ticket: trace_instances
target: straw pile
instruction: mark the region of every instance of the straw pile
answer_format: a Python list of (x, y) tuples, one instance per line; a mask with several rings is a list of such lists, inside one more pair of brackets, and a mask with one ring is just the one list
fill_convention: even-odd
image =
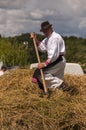
[(42, 93), (38, 86), (32, 83), (31, 81), (31, 77), (33, 73), (33, 71), (28, 69), (16, 69), (18, 70), (14, 70), (7, 74), (1, 77), (0, 78), (0, 130), (86, 130), (86, 75), (80, 77), (65, 75), (65, 79), (66, 87), (64, 91), (60, 90), (57, 90), (50, 95), (52, 96), (48, 99), (42, 97)]

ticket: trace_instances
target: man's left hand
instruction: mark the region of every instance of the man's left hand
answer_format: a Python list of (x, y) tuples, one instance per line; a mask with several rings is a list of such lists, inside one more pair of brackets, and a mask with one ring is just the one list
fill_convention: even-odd
[(45, 63), (38, 63), (38, 68), (41, 69), (45, 67)]

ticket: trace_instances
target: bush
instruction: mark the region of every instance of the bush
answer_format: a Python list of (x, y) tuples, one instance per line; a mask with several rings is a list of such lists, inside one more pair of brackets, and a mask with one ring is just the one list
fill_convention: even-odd
[(27, 54), (28, 50), (23, 44), (13, 43), (13, 45), (10, 41), (9, 43), (9, 40), (4, 38), (5, 39), (1, 39), (0, 42), (0, 60), (3, 61), (4, 64), (8, 66), (20, 65), (18, 66), (26, 65), (28, 61), (27, 62), (28, 56)]

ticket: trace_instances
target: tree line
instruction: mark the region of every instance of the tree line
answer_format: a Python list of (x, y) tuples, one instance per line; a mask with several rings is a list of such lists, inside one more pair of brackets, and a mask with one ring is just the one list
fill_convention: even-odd
[[(0, 37), (0, 61), (3, 61), (4, 65), (9, 66), (14, 66), (16, 65), (21, 66), (25, 66), (35, 62), (37, 62), (36, 54), (35, 51), (32, 39), (30, 38), (30, 34), (28, 33), (24, 34), (19, 35), (21, 36), (8, 37), (6, 38), (4, 37)], [(85, 64), (84, 68), (85, 66), (86, 68), (86, 39), (84, 38), (80, 38), (73, 36), (69, 36), (71, 37), (63, 37), (64, 41), (65, 41), (66, 49), (66, 58), (67, 62), (71, 62), (76, 63)], [(41, 61), (45, 60), (47, 56), (47, 55), (48, 54), (44, 55), (40, 53)], [(39, 34), (37, 34), (38, 39), (41, 41), (44, 37), (43, 35)]]

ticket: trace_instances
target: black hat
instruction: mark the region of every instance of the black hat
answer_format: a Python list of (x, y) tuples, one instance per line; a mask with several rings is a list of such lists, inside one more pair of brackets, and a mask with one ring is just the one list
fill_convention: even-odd
[(51, 24), (47, 21), (46, 21), (41, 24), (41, 28), (40, 31), (42, 32), (46, 30), (52, 26), (52, 24)]

